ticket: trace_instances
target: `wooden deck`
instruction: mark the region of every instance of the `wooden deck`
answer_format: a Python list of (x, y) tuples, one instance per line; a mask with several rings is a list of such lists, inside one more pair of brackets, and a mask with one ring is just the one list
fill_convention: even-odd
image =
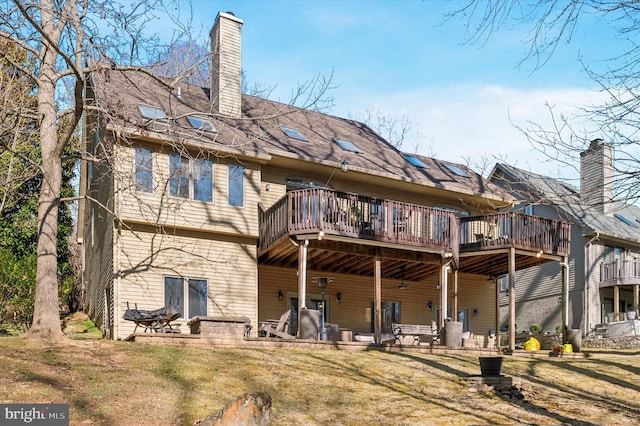
[(339, 236), (357, 239), (419, 247), (427, 246), (439, 250), (448, 249), (457, 230), (458, 222), (453, 212), (396, 201), (368, 197), (322, 189), (310, 189), (290, 192), (272, 207), (260, 215), (260, 247), (265, 248), (287, 233), (292, 236), (318, 234)]
[[(325, 189), (305, 189), (290, 192), (268, 209), (260, 212), (258, 253), (263, 260), (270, 256), (286, 259), (291, 257), (293, 247), (273, 249), (290, 238), (313, 241), (312, 248), (347, 253), (356, 258), (360, 256), (365, 259), (371, 256), (366, 247), (382, 248), (396, 251), (390, 256), (421, 264), (421, 272), (416, 272), (416, 279), (432, 274), (439, 258), (450, 256), (457, 260), (462, 255), (467, 257), (461, 260), (462, 268), (470, 272), (489, 275), (489, 258), (493, 259), (498, 251), (513, 247), (519, 251), (515, 266), (519, 269), (543, 262), (542, 255), (565, 256), (569, 255), (570, 237), (570, 223), (517, 213), (502, 213), (458, 218), (452, 211), (391, 200), (368, 197)], [(506, 260), (491, 260), (494, 265), (493, 274), (500, 273), (507, 266)], [(358, 269), (352, 264), (351, 269)]]

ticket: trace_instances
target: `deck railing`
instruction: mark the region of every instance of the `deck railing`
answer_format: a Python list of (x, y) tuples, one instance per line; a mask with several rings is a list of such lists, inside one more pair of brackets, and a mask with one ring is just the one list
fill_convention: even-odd
[(631, 259), (623, 260), (617, 259), (611, 262), (602, 263), (600, 266), (600, 280), (603, 285), (621, 285), (640, 284), (640, 261), (636, 259)]
[(460, 235), (461, 251), (508, 247), (513, 247), (526, 250), (558, 255), (568, 255), (570, 243), (570, 223), (518, 213), (497, 213), (488, 215), (460, 218)]
[(264, 249), (280, 238), (286, 235), (323, 234), (433, 248), (443, 250), (451, 250), (456, 257), (458, 249), (467, 251), (511, 246), (532, 251), (564, 255), (569, 253), (570, 224), (564, 222), (516, 213), (503, 213), (471, 217), (457, 218), (454, 212), (446, 210), (396, 201), (363, 196), (324, 189), (305, 189), (290, 192), (268, 209), (260, 212), (260, 235), (259, 248)]
[(319, 233), (402, 244), (414, 246), (425, 246), (442, 249), (450, 249), (452, 239), (456, 237), (458, 223), (454, 213), (434, 208), (391, 200), (382, 199), (323, 189), (304, 189), (290, 192), (270, 208), (261, 213), (260, 247), (264, 248), (286, 234), (295, 235)]

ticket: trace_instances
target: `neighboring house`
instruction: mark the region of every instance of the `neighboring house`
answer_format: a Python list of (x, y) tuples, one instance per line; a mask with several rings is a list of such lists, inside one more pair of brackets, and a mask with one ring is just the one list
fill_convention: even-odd
[[(241, 94), (240, 40), (242, 20), (221, 11), (212, 30), (212, 88), (203, 88), (180, 82), (175, 85), (141, 71), (115, 71), (106, 66), (92, 73), (86, 95), (95, 107), (84, 123), (84, 158), (81, 168), (80, 232), (84, 250), (84, 275), (88, 312), (107, 337), (120, 340), (132, 333), (135, 325), (121, 318), (126, 308), (152, 309), (173, 303), (180, 306), (183, 324), (195, 316), (248, 317), (252, 323), (278, 317), (284, 312), (318, 307), (323, 294), (314, 278), (329, 277), (333, 279), (325, 290), (327, 321), (356, 332), (373, 332), (378, 338), (396, 322), (443, 325), (446, 317), (463, 319), (465, 329), (483, 337), (496, 328), (497, 286), (486, 278), (551, 261), (561, 262), (568, 255), (568, 223), (499, 211), (513, 205), (513, 197), (464, 166), (400, 152), (363, 123)], [(441, 306), (447, 306), (446, 315), (440, 315)]]
[[(624, 319), (624, 312), (637, 310), (640, 279), (640, 207), (613, 201), (614, 191), (614, 168), (612, 147), (596, 138), (581, 155), (581, 188), (579, 189), (558, 180), (532, 173), (503, 164), (496, 165), (489, 178), (493, 182), (511, 193), (520, 203), (516, 209), (536, 216), (569, 221), (572, 225), (569, 265), (571, 272), (569, 279), (569, 328), (582, 329), (585, 335), (595, 334), (598, 325)], [(562, 323), (560, 298), (562, 294), (556, 284), (560, 273), (560, 266), (554, 262), (539, 267), (517, 272), (515, 281), (517, 313), (516, 322), (522, 329), (527, 329), (532, 324), (542, 324), (545, 330), (553, 331), (557, 325)], [(507, 317), (507, 298), (504, 292), (500, 302), (502, 319)]]

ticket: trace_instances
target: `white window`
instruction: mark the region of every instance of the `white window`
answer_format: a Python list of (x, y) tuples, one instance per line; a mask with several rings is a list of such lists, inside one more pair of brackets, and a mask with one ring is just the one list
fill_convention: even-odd
[(174, 154), (169, 154), (170, 175), (169, 180), (169, 195), (182, 198), (190, 198), (201, 201), (209, 202), (213, 202), (213, 164), (211, 161), (202, 159), (190, 159)]
[(181, 318), (192, 318), (196, 316), (207, 316), (207, 280), (177, 277), (164, 277), (165, 297), (164, 303), (167, 307), (171, 306), (178, 307), (181, 313)]
[(229, 205), (233, 206), (244, 207), (244, 167), (238, 165), (234, 165), (230, 164), (228, 167), (228, 201)]
[(153, 162), (152, 151), (146, 148), (135, 148), (135, 191), (150, 193), (153, 191)]

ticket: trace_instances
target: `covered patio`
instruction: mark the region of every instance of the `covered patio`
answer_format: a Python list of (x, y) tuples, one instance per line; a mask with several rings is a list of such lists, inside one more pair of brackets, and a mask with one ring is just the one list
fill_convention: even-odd
[[(322, 271), (323, 275), (347, 274), (370, 278), (373, 289), (373, 327), (374, 342), (380, 345), (382, 332), (382, 279), (420, 281), (437, 278), (439, 290), (437, 304), (444, 307), (451, 305), (453, 313), (458, 311), (458, 272), (479, 275), (495, 282), (496, 301), (500, 290), (496, 278), (508, 274), (510, 290), (514, 289), (514, 272), (554, 260), (563, 265), (563, 322), (566, 328), (568, 312), (568, 265), (570, 223), (516, 213), (497, 213), (478, 216), (457, 217), (453, 211), (385, 199), (374, 198), (324, 189), (315, 188), (291, 191), (271, 207), (260, 211), (258, 252), (259, 264), (297, 270), (298, 311), (306, 310), (305, 297), (311, 277), (307, 276), (307, 270)], [(509, 348), (515, 350), (515, 291), (510, 291)], [(442, 330), (445, 325), (445, 315), (439, 315), (437, 327)], [(495, 331), (499, 332), (497, 300)]]

